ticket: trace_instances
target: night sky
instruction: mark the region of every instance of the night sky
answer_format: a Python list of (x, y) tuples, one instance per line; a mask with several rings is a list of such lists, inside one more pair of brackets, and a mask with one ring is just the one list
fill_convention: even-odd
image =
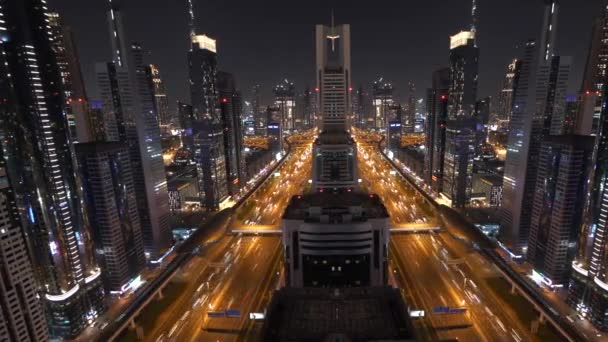
[[(261, 84), (266, 102), (270, 99), (272, 86), (285, 78), (292, 80), (300, 92), (307, 84), (314, 88), (314, 24), (330, 22), (331, 7), (335, 9), (336, 23), (351, 23), (353, 86), (368, 85), (380, 75), (394, 82), (399, 99), (405, 99), (407, 82), (415, 81), (419, 97), (430, 84), (432, 70), (447, 64), (449, 53), (449, 36), (470, 27), (470, 0), (399, 0), (349, 1), (307, 0), (303, 1), (207, 0), (193, 0), (197, 17), (197, 30), (218, 40), (219, 69), (234, 73), (246, 100), (253, 84)], [(128, 40), (141, 42), (150, 55), (146, 62), (159, 64), (172, 105), (177, 99), (189, 101), (187, 66), (188, 24), (185, 0), (123, 0), (122, 5)], [(478, 0), (478, 27), (480, 54), (480, 75), (478, 97), (495, 95), (500, 89), (506, 66), (515, 53), (518, 43), (535, 37), (540, 28), (542, 16), (542, 0)], [(67, 24), (73, 27), (89, 95), (93, 99), (97, 97), (93, 68), (95, 62), (109, 61), (111, 57), (106, 20), (107, 0), (49, 0), (51, 7), (59, 11)], [(574, 56), (574, 68), (570, 80), (570, 92), (578, 90), (589, 44), (592, 18), (601, 12), (600, 0), (562, 0), (559, 21), (557, 54)]]

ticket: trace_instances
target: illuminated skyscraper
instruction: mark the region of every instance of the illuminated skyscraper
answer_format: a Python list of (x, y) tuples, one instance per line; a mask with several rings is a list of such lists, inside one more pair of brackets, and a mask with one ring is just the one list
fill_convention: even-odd
[(160, 127), (165, 127), (171, 123), (171, 119), (169, 113), (168, 101), (166, 92), (164, 84), (161, 77), (159, 68), (156, 64), (151, 64), (146, 67), (146, 74), (148, 79), (152, 84), (152, 89), (154, 97), (154, 107), (157, 114), (157, 120)]
[[(76, 179), (71, 136), (68, 131), (68, 123), (65, 116), (67, 103), (61, 77), (61, 70), (55, 50), (53, 32), (47, 23), (48, 11), (43, 0), (3, 2), (0, 12), (4, 23), (1, 28), (3, 37), (2, 50), (3, 66), (1, 78), (6, 92), (6, 82), (12, 82), (15, 100), (13, 109), (9, 109), (3, 100), (2, 129), (3, 155), (23, 228), (28, 237), (27, 242), (33, 263), (38, 294), (46, 307), (47, 321), (51, 336), (68, 338), (76, 336), (81, 330), (105, 309), (103, 302), (104, 296), (99, 269), (95, 263), (88, 222), (81, 206), (82, 197)], [(32, 322), (27, 323), (32, 329), (28, 334), (44, 336), (39, 317), (31, 316)], [(37, 300), (32, 296), (31, 279), (23, 292), (14, 297), (22, 296), (21, 302)], [(22, 276), (27, 280), (27, 266), (24, 265)], [(32, 303), (32, 315), (38, 315)]]
[(477, 92), (478, 66), (479, 50), (475, 43), (475, 32), (463, 31), (451, 37), (450, 42), (450, 82), (448, 102), (442, 185), (442, 193), (450, 200), (453, 207), (463, 207), (469, 205), (472, 187), (473, 160), (475, 155), (476, 129), (475, 109)]
[(284, 81), (273, 88), (274, 100), (274, 105), (280, 109), (282, 120), (281, 128), (283, 131), (283, 135), (289, 135), (294, 130), (295, 124), (295, 96), (296, 96), (294, 84), (286, 79)]
[(316, 68), (317, 86), (319, 90), (318, 109), (322, 116), (322, 129), (329, 130), (335, 126), (336, 130), (343, 130), (347, 126), (346, 121), (351, 109), (349, 92), (352, 77), (351, 66), (350, 25), (346, 24), (340, 25), (334, 25), (332, 16), (332, 26), (316, 25)]
[(504, 120), (508, 121), (510, 120), (513, 104), (513, 99), (517, 86), (519, 79), (522, 62), (523, 61), (518, 59), (514, 59), (507, 67), (507, 72), (503, 83), (503, 87), (499, 95), (497, 112), (499, 120)]
[(149, 262), (156, 263), (172, 247), (172, 237), (169, 225), (169, 215), (167, 185), (160, 142), (160, 132), (154, 102), (154, 96), (150, 82), (146, 72), (147, 65), (143, 60), (143, 50), (139, 44), (133, 43), (126, 49), (124, 32), (122, 30), (122, 15), (116, 6), (112, 5), (108, 14), (112, 46), (120, 48), (113, 51), (113, 61), (109, 63), (97, 63), (96, 68), (98, 84), (106, 117), (106, 140), (121, 142), (128, 146), (143, 237), (146, 256)]
[(387, 115), (389, 106), (394, 105), (394, 88), (391, 82), (386, 81), (381, 77), (372, 84), (372, 99), (374, 110), (374, 128), (377, 130), (387, 130)]
[(416, 91), (415, 84), (409, 81), (408, 86), (408, 90), (407, 105), (404, 111), (403, 120), (403, 133), (414, 133), (414, 128), (416, 116)]
[(433, 191), (440, 192), (442, 189), (443, 167), (445, 146), (445, 142), (448, 102), (449, 87), (450, 83), (450, 68), (442, 68), (433, 72), (432, 83), (432, 88), (427, 89), (427, 116), (426, 125), (427, 129), (426, 136), (425, 175), (426, 182), (431, 185)]
[(540, 147), (545, 136), (562, 134), (565, 109), (566, 88), (570, 69), (570, 57), (554, 56), (556, 38), (558, 5), (556, 1), (546, 1), (544, 19), (538, 46), (532, 41), (526, 43), (518, 84), (513, 101), (513, 109), (509, 127), (509, 137), (505, 167), (500, 240), (516, 253), (525, 254), (530, 230), (532, 207), (529, 205), (533, 200), (538, 168)]

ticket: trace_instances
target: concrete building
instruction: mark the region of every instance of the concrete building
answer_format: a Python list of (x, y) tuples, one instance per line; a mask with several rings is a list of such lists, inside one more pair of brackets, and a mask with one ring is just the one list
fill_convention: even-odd
[(290, 287), (341, 287), (364, 286), (379, 286), (387, 284), (387, 266), (389, 231), (389, 220), (387, 211), (378, 196), (354, 192), (341, 194), (329, 193), (315, 193), (292, 197), (282, 219), (283, 243), (285, 259), (286, 280)]

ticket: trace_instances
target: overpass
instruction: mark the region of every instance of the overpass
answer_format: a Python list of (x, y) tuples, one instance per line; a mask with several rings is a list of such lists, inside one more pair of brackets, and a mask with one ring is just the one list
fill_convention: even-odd
[[(282, 231), (279, 226), (269, 225), (251, 225), (229, 230), (231, 234), (254, 235), (281, 235)], [(442, 228), (438, 226), (434, 226), (429, 224), (419, 223), (412, 223), (408, 224), (401, 224), (390, 227), (390, 233), (416, 233), (434, 231), (440, 231)]]

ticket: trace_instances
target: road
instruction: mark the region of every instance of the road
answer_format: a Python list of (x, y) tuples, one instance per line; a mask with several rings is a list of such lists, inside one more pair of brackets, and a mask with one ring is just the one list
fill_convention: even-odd
[[(419, 336), (425, 340), (447, 339), (456, 338), (465, 341), (536, 341), (538, 337), (529, 333), (529, 327), (520, 323), (514, 310), (488, 286), (485, 279), (497, 276), (493, 266), (474, 250), (452, 236), (446, 230), (438, 233), (408, 234), (394, 234), (391, 238), (391, 269), (393, 282), (404, 290), (405, 298), (414, 309), (425, 310), (426, 316), (414, 322)], [(392, 172), (393, 168), (382, 156), (377, 149), (377, 145), (370, 139), (359, 135), (357, 137), (360, 173), (363, 179), (364, 186), (381, 197), (391, 217), (391, 225), (398, 225), (412, 222), (439, 222), (436, 214), (401, 176)], [(441, 306), (467, 309), (464, 313), (441, 313), (433, 314), (433, 309)]]
[[(263, 312), (272, 292), (278, 281), (281, 267), (281, 245), (279, 236), (257, 236), (225, 235), (216, 243), (209, 246), (198, 256), (194, 257), (177, 273), (174, 281), (182, 284), (184, 289), (179, 296), (164, 309), (151, 330), (144, 333), (146, 341), (232, 341), (244, 338), (256, 332), (257, 325), (248, 319), (249, 312)], [(282, 214), (291, 197), (302, 192), (306, 186), (311, 172), (311, 147), (314, 137), (314, 132), (298, 135), (292, 145), (291, 152), (273, 176), (263, 185), (236, 211), (232, 229), (256, 229), (258, 225), (277, 228)], [(239, 318), (209, 318), (209, 312), (213, 314), (228, 309), (238, 309), (241, 313)]]

